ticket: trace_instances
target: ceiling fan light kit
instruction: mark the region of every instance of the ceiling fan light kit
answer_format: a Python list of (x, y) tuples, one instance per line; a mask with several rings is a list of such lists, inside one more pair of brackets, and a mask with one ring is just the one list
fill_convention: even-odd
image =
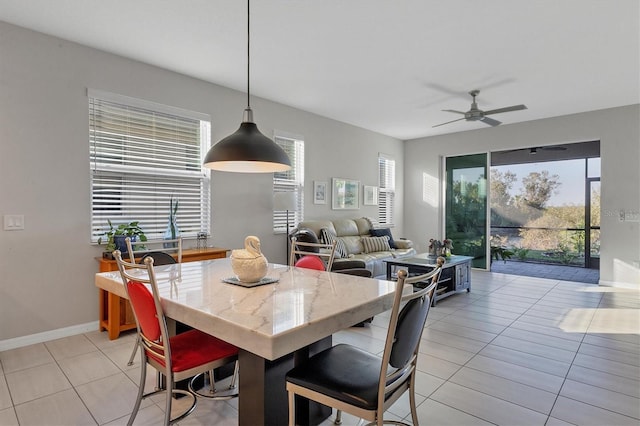
[(472, 101), (470, 109), (466, 112), (448, 109), (442, 111), (449, 112), (463, 115), (464, 117), (450, 121), (435, 125), (432, 127), (437, 127), (459, 121), (463, 120), (470, 121), (480, 121), (490, 126), (498, 126), (502, 122), (486, 116), (489, 115), (496, 114), (527, 109), (526, 105), (516, 105), (485, 111), (479, 109), (476, 100), (476, 96), (478, 96), (481, 91), (477, 89), (469, 92), (472, 97)]
[(253, 120), (253, 112), (250, 106), (250, 0), (247, 0), (247, 107), (244, 111), (243, 120), (238, 130), (211, 147), (204, 159), (203, 166), (210, 169), (219, 171), (249, 173), (263, 173), (282, 172), (291, 169), (291, 162), (285, 151), (272, 140), (260, 132)]

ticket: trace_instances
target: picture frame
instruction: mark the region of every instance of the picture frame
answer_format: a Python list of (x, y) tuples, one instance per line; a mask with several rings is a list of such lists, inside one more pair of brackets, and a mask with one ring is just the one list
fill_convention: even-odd
[(363, 200), (363, 204), (366, 205), (378, 205), (378, 187), (374, 186), (369, 186), (365, 185), (364, 187)]
[(313, 186), (313, 204), (326, 204), (327, 198), (327, 182), (321, 181), (314, 181)]
[(360, 181), (341, 178), (332, 178), (332, 209), (337, 210), (356, 210), (360, 208), (359, 203), (359, 195)]

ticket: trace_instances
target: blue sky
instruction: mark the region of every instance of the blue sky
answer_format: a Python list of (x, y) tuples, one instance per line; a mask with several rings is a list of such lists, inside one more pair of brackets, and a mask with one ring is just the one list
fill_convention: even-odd
[[(561, 185), (549, 200), (548, 206), (560, 206), (568, 204), (580, 205), (584, 205), (585, 201), (585, 182), (584, 159), (579, 159), (575, 160), (568, 160), (525, 164), (498, 166), (492, 167), (504, 173), (507, 170), (516, 174), (517, 180), (510, 191), (511, 195), (518, 195), (522, 186), (521, 180), (531, 172), (547, 170), (550, 175), (558, 175)], [(599, 167), (600, 163), (599, 159), (593, 159), (589, 161), (597, 171), (596, 176), (599, 176)]]

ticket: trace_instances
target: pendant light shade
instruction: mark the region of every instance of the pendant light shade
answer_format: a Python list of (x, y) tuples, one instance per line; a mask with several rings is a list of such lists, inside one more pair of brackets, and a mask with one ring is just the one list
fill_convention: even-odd
[(244, 111), (244, 119), (237, 131), (221, 140), (209, 150), (204, 160), (204, 167), (219, 171), (253, 173), (267, 173), (288, 171), (291, 167), (291, 162), (285, 151), (268, 137), (261, 133), (251, 118), (252, 112), (249, 108)]
[(203, 165), (207, 168), (220, 171), (250, 173), (263, 173), (282, 172), (291, 169), (291, 162), (285, 151), (272, 140), (260, 132), (253, 120), (253, 113), (250, 107), (250, 23), (249, 0), (247, 0), (247, 107), (244, 111), (243, 120), (238, 130), (212, 146), (205, 157)]

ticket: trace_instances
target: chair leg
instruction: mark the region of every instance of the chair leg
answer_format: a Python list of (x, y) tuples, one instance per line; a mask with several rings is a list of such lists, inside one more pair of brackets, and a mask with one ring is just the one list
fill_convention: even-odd
[(289, 411), (288, 415), (289, 419), (288, 425), (291, 426), (295, 426), (295, 393), (288, 391), (288, 403)]
[[(210, 370), (204, 375), (208, 375), (210, 383), (209, 392), (212, 395), (216, 393), (215, 377), (214, 370)], [(206, 376), (202, 378), (204, 379), (202, 380), (206, 380)]]
[(414, 425), (418, 425), (418, 420), (416, 407), (415, 388), (415, 370), (410, 381), (409, 393), (410, 395), (410, 407), (411, 411), (412, 421)]
[(141, 373), (138, 392), (131, 415), (127, 423), (128, 426), (131, 426), (133, 423), (140, 407), (144, 394), (144, 390), (146, 379), (146, 369), (147, 363), (143, 351), (141, 351)]
[(166, 374), (166, 385), (167, 387), (165, 393), (166, 399), (165, 404), (165, 408), (164, 425), (169, 426), (171, 423), (171, 410), (173, 394), (174, 383), (173, 376), (170, 371), (169, 374)]
[[(239, 366), (237, 361), (235, 361), (234, 372), (228, 387), (218, 390), (215, 383), (214, 371), (199, 374), (195, 376), (190, 380), (188, 385), (191, 392), (198, 396), (211, 399), (220, 400), (225, 400), (234, 398), (238, 396), (238, 392), (236, 388), (237, 376), (238, 376)], [(195, 383), (202, 378), (203, 383), (203, 387), (195, 390)], [(209, 384), (207, 387), (207, 377), (209, 377)]]
[(133, 350), (128, 361), (127, 366), (129, 366), (133, 365), (134, 360), (138, 347), (140, 343), (140, 338), (138, 335), (136, 338), (135, 346), (134, 344)]
[(229, 388), (232, 389), (236, 387), (236, 383), (238, 378), (239, 366), (239, 364), (237, 360), (235, 363), (233, 376), (231, 380)]

